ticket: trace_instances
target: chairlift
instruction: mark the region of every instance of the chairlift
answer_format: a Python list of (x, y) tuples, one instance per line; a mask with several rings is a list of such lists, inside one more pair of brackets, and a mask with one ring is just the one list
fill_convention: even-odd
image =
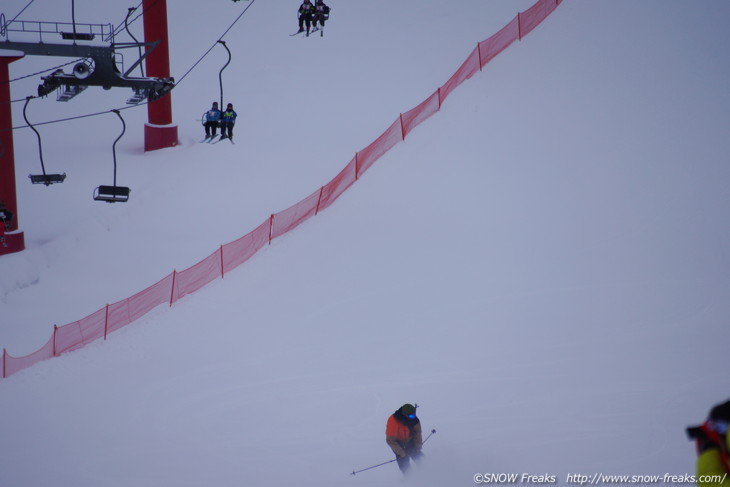
[(108, 203), (125, 202), (129, 199), (130, 188), (121, 186), (117, 186), (116, 181), (117, 166), (116, 157), (116, 144), (122, 137), (126, 130), (126, 125), (118, 110), (111, 110), (118, 116), (122, 123), (122, 131), (121, 133), (114, 142), (112, 147), (114, 171), (113, 176), (113, 186), (101, 185), (95, 189), (93, 199), (97, 201), (103, 201)]
[(26, 100), (23, 110), (23, 115), (26, 123), (35, 133), (37, 135), (40, 160), (42, 170), (42, 174), (38, 175), (29, 175), (32, 184), (43, 184), (47, 186), (56, 183), (60, 183), (64, 181), (66, 177), (66, 173), (60, 174), (48, 174), (46, 173), (44, 164), (40, 134), (30, 122), (27, 117), (26, 113), (28, 104), (33, 97), (29, 96)]

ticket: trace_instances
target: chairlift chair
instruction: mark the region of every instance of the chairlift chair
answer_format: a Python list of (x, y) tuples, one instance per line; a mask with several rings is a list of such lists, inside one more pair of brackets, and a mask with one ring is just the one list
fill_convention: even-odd
[(104, 201), (109, 203), (120, 202), (126, 202), (129, 198), (130, 188), (126, 187), (116, 186), (101, 185), (95, 189), (93, 198), (97, 201)]
[(28, 96), (23, 109), (23, 115), (27, 125), (34, 131), (38, 139), (38, 144), (40, 160), (42, 170), (42, 174), (36, 175), (29, 175), (32, 184), (43, 184), (47, 186), (56, 183), (60, 183), (64, 181), (66, 177), (66, 173), (60, 174), (48, 174), (46, 173), (44, 164), (40, 134), (30, 122), (27, 117), (26, 111), (29, 101), (34, 97)]
[(95, 36), (93, 33), (89, 33), (67, 32), (61, 32), (62, 39), (67, 40), (71, 40), (90, 41), (94, 40)]
[(97, 201), (103, 201), (108, 203), (125, 202), (129, 199), (130, 188), (121, 186), (117, 186), (116, 181), (117, 164), (116, 159), (116, 152), (115, 148), (117, 143), (125, 133), (126, 129), (126, 125), (118, 110), (113, 110), (113, 112), (118, 116), (122, 123), (122, 131), (121, 133), (114, 142), (112, 147), (113, 155), (114, 173), (112, 186), (106, 185), (101, 185), (96, 188), (94, 192), (93, 199)]

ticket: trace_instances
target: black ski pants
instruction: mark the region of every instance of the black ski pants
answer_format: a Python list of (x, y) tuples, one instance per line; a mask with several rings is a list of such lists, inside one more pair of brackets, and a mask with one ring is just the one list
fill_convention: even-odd
[(421, 459), (422, 455), (421, 451), (414, 449), (410, 443), (408, 443), (403, 447), (406, 453), (406, 457), (396, 457), (397, 463), (401, 471), (405, 474), (408, 470), (410, 466), (410, 460), (412, 459), (417, 462)]
[(234, 122), (227, 122), (223, 121), (225, 122), (221, 122), (221, 136), (223, 137), (227, 137), (232, 138), (233, 134), (233, 132)]
[(206, 136), (210, 137), (211, 136), (215, 136), (216, 134), (219, 123), (218, 121), (206, 121), (204, 125), (205, 129)]
[(316, 29), (317, 25), (318, 21), (323, 29), (324, 25), (325, 27), (325, 21), (326, 21), (328, 17), (324, 14), (315, 14), (313, 18), (313, 25)]
[(312, 15), (310, 14), (305, 14), (307, 15), (303, 15), (299, 16), (299, 30), (303, 30), (305, 23), (306, 25), (307, 31), (309, 31), (311, 26), (312, 19)]

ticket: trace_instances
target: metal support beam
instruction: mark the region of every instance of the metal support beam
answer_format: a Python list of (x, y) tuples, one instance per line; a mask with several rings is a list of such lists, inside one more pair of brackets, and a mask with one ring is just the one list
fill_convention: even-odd
[[(61, 68), (47, 76), (42, 77), (44, 83), (38, 87), (38, 96), (45, 96), (62, 87), (98, 86), (108, 89), (112, 87), (127, 87), (135, 91), (135, 96), (143, 92), (151, 102), (161, 98), (174, 88), (174, 80), (170, 78), (138, 78), (126, 76), (142, 61), (138, 60), (125, 74), (120, 73), (115, 62), (114, 55), (118, 50), (142, 46), (148, 49), (143, 57), (155, 52), (158, 42), (138, 44), (134, 43), (119, 43), (106, 46), (91, 46), (75, 44), (44, 44), (8, 41), (1, 43), (3, 47), (31, 55), (53, 56), (77, 58), (87, 60), (79, 62), (73, 69), (73, 74), (65, 74)], [(76, 90), (65, 90), (77, 94), (84, 88)], [(87, 61), (93, 59), (93, 63)]]

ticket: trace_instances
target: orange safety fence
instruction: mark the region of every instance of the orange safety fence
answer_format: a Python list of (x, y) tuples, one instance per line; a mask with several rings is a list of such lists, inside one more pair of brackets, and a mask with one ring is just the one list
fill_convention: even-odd
[(5, 378), (40, 361), (80, 348), (133, 322), (163, 303), (173, 304), (183, 297), (194, 292), (245, 262), (274, 239), (292, 230), (305, 221), (328, 207), (383, 155), (400, 142), (417, 126), (438, 111), (449, 94), (515, 41), (523, 38), (555, 10), (562, 0), (538, 0), (534, 5), (519, 14), (496, 34), (478, 44), (452, 76), (431, 95), (414, 108), (400, 115), (385, 131), (370, 144), (356, 154), (337, 176), (298, 203), (271, 216), (248, 234), (219, 248), (200, 262), (180, 272), (174, 271), (155, 284), (129, 298), (107, 306), (78, 321), (61, 326), (55, 326), (51, 338), (39, 350), (22, 357), (12, 357), (4, 348), (0, 368), (0, 377)]

